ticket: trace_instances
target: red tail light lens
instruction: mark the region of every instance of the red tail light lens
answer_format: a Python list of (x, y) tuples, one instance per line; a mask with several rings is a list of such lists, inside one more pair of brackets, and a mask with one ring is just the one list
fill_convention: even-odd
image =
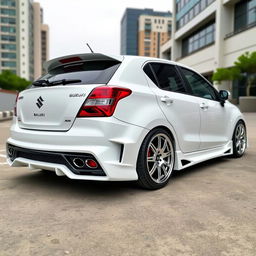
[(14, 112), (14, 116), (17, 116), (17, 102), (19, 97), (19, 93), (17, 93), (16, 100), (15, 101)]
[(104, 86), (106, 87), (98, 87), (94, 89), (84, 103), (79, 112), (77, 117), (107, 117), (112, 116), (115, 110), (118, 101), (130, 95), (133, 92), (129, 89), (125, 88), (114, 87), (110, 87)]

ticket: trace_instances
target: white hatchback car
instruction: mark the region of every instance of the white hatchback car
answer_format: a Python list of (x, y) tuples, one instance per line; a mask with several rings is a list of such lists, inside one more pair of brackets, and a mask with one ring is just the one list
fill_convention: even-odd
[(152, 189), (157, 189), (166, 185), (173, 170), (180, 170), (206, 160), (218, 157), (230, 155), (241, 157), (244, 153), (247, 145), (246, 128), (243, 116), (237, 107), (228, 102), (228, 91), (216, 91), (205, 78), (191, 69), (178, 63), (164, 60), (145, 57), (123, 56), (109, 56), (93, 53), (62, 57), (47, 62), (45, 66), (47, 74), (33, 83), (30, 87), (19, 94), (16, 105), (16, 112), (11, 129), (11, 136), (7, 142), (8, 161), (11, 166), (27, 166), (32, 169), (43, 169), (55, 171), (58, 176), (65, 175), (71, 179), (111, 181), (138, 180), (139, 184), (145, 188)]

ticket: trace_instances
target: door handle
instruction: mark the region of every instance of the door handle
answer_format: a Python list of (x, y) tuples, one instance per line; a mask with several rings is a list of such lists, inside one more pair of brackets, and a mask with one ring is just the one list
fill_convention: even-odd
[(202, 110), (206, 110), (210, 107), (205, 103), (201, 103), (200, 106), (200, 107)]
[(167, 96), (162, 97), (160, 98), (162, 102), (167, 103), (165, 104), (169, 105), (173, 103), (173, 100)]

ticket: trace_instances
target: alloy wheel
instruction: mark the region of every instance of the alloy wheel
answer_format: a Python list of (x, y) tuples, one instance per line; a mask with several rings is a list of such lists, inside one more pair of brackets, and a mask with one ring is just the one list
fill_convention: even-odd
[(246, 132), (245, 127), (243, 123), (239, 123), (236, 128), (235, 133), (235, 137), (234, 144), (235, 142), (235, 147), (239, 155), (241, 155), (245, 152), (246, 146)]
[(147, 151), (146, 159), (147, 163), (147, 168), (150, 176), (153, 181), (157, 183), (164, 183), (170, 176), (172, 172), (174, 163), (174, 147), (172, 142), (169, 137), (165, 134), (164, 133), (160, 133), (160, 134), (155, 135), (151, 140), (148, 146)]

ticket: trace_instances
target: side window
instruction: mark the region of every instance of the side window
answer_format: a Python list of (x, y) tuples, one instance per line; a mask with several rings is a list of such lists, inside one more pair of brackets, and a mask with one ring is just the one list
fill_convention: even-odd
[(193, 95), (204, 98), (212, 100), (217, 100), (217, 97), (215, 91), (210, 84), (209, 84), (200, 76), (194, 72), (190, 70), (183, 68), (181, 68), (182, 71), (191, 88)]
[(186, 93), (185, 87), (184, 86), (179, 76), (176, 71), (175, 67), (173, 65), (156, 63), (151, 63), (150, 65), (152, 66), (153, 70), (154, 71), (158, 81), (158, 86), (160, 89), (175, 92), (182, 93)]
[(150, 64), (146, 64), (144, 68), (143, 69), (146, 74), (153, 82), (154, 83), (157, 85), (159, 84), (157, 82), (150, 66)]

